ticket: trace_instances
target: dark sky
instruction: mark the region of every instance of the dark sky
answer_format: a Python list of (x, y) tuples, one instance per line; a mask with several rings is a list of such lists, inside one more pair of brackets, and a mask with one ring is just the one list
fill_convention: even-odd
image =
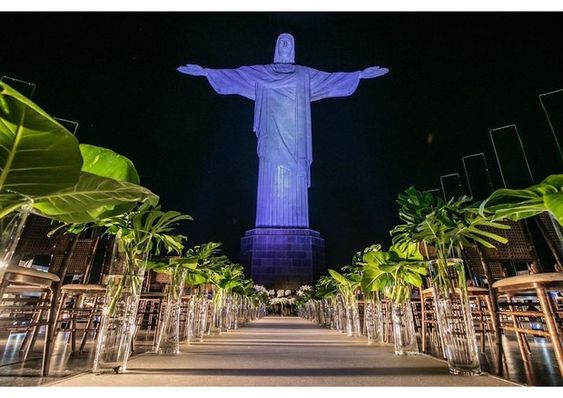
[[(374, 242), (389, 243), (389, 231), (398, 221), (395, 203), (396, 194), (412, 184), (423, 190), (440, 187), (440, 176), (458, 171), (464, 178), (461, 157), (484, 151), (496, 186), (500, 181), (488, 130), (515, 122), (522, 137), (536, 182), (562, 166), (537, 96), (541, 93), (563, 88), (563, 18), (562, 14), (338, 13), (254, 13), (248, 14), (222, 13), (16, 14), (3, 12), (0, 73), (38, 84), (34, 100), (52, 115), (79, 122), (78, 138), (81, 142), (108, 147), (134, 160), (144, 185), (160, 195), (163, 207), (188, 213), (196, 219), (185, 229), (191, 245), (207, 241), (221, 241), (228, 256), (237, 260), (241, 235), (254, 226), (257, 173), (256, 139), (252, 130), (253, 103), (239, 96), (217, 96), (205, 79), (178, 74), (176, 67), (190, 62), (217, 69), (272, 62), (276, 37), (281, 32), (291, 32), (296, 40), (296, 63), (327, 71), (355, 71), (375, 64), (391, 69), (387, 76), (362, 82), (353, 97), (322, 100), (312, 104), (313, 144), (312, 186), (309, 193), (311, 227), (320, 231), (326, 241), (328, 266), (337, 267), (349, 261), (353, 253)], [(509, 140), (501, 154), (508, 163), (519, 160), (516, 140)], [(551, 102), (555, 127), (563, 131), (562, 99)], [(517, 169), (508, 167), (515, 181), (523, 176)]]

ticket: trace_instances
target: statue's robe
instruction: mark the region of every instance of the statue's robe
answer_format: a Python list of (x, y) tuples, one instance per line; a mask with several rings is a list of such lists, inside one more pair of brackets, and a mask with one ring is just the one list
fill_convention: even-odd
[(360, 79), (360, 72), (343, 72), (329, 73), (298, 65), (288, 64), (271, 64), (267, 65), (244, 66), (236, 69), (206, 69), (208, 80), (218, 94), (237, 94), (255, 101), (254, 130), (258, 139), (259, 173), (256, 219), (256, 227), (286, 227), (309, 228), (307, 189), (310, 185), (310, 167), (312, 160), (312, 147), (310, 102), (331, 97), (345, 97), (353, 94), (357, 87)]

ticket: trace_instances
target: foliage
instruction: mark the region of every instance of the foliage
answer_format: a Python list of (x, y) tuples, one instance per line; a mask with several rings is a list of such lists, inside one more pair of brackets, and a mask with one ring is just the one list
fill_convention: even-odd
[[(0, 82), (0, 189), (13, 191), (28, 196), (48, 195), (59, 190), (73, 186), (78, 180), (83, 161), (76, 138), (55, 120), (30, 100), (19, 93), (4, 83)], [(10, 213), (18, 208), (18, 203), (8, 203), (3, 199), (0, 211), (0, 217)]]
[[(80, 149), (84, 160), (83, 169), (77, 184), (70, 188), (56, 192), (52, 194), (35, 198), (35, 212), (47, 217), (69, 224), (88, 223), (124, 213), (133, 209), (138, 202), (146, 202), (153, 205), (157, 204), (159, 198), (147, 189), (139, 185), (139, 178), (133, 163), (127, 158), (108, 149), (89, 145), (81, 144)], [(73, 229), (80, 229), (76, 225)]]
[(115, 235), (120, 250), (126, 253), (128, 259), (127, 263), (135, 268), (146, 267), (146, 258), (141, 265), (140, 259), (152, 252), (158, 256), (163, 249), (169, 254), (173, 253), (180, 254), (183, 249), (183, 242), (187, 237), (173, 234), (174, 230), (181, 221), (192, 220), (191, 216), (182, 214), (176, 211), (162, 212), (159, 206), (155, 207), (145, 202), (132, 211), (98, 221), (96, 224), (107, 228), (107, 233)]
[(222, 266), (216, 271), (212, 273), (210, 281), (220, 289), (231, 290), (242, 285), (242, 281), (244, 277), (244, 268), (239, 264), (229, 263)]
[(209, 283), (211, 273), (216, 269), (222, 266), (227, 261), (227, 257), (219, 255), (221, 243), (210, 242), (205, 244), (195, 246), (186, 252), (187, 265), (182, 265), (188, 269), (186, 276), (186, 283), (192, 286), (197, 286), (203, 284)]
[(110, 149), (95, 146), (86, 144), (80, 144), (79, 146), (83, 161), (83, 166), (81, 171), (105, 177), (111, 178), (118, 181), (126, 181), (135, 184), (140, 184), (140, 179), (136, 169), (132, 161), (126, 157), (118, 154)]
[[(391, 231), (394, 246), (410, 244), (418, 246), (422, 244), (428, 257), (428, 244), (436, 250), (437, 264), (436, 272), (432, 282), (448, 289), (452, 287), (449, 275), (450, 263), (447, 258), (461, 257), (461, 251), (463, 247), (479, 244), (487, 248), (495, 247), (489, 240), (506, 243), (507, 239), (486, 229), (509, 229), (507, 225), (496, 222), (491, 218), (480, 213), (478, 208), (471, 204), (471, 198), (464, 196), (457, 199), (453, 198), (446, 202), (438, 198), (431, 200), (429, 194), (425, 195), (413, 188), (408, 188), (399, 198), (398, 202), (401, 206), (399, 212), (405, 224), (397, 226)], [(465, 286), (465, 276), (458, 271), (458, 286)]]
[(43, 216), (68, 224), (87, 223), (120, 214), (131, 209), (139, 202), (147, 202), (150, 206), (158, 203), (158, 197), (142, 186), (124, 181), (119, 181), (89, 173), (82, 172), (76, 185), (72, 187), (47, 195), (36, 197), (34, 201), (34, 212)]
[(328, 276), (323, 276), (319, 278), (319, 279), (314, 288), (314, 292), (313, 297), (318, 299), (322, 299), (332, 297), (338, 292), (336, 281), (332, 278)]
[(418, 251), (418, 244), (410, 244), (394, 245), (390, 247), (388, 252), (377, 250), (370, 250), (364, 254), (364, 268), (361, 283), (363, 292), (381, 292), (388, 298), (396, 302), (401, 303), (410, 299), (411, 287), (422, 287), (422, 277), (427, 273), (426, 262)]
[(516, 221), (537, 215), (546, 211), (549, 212), (563, 227), (563, 174), (548, 176), (539, 184), (523, 189), (500, 189), (492, 193), (486, 200), (482, 202), (479, 208), (481, 216), (492, 212), (494, 219), (502, 219), (507, 218), (511, 220)]
[(471, 198), (464, 196), (457, 199), (453, 198), (447, 202), (442, 201), (438, 198), (430, 200), (427, 194), (423, 194), (413, 188), (410, 188), (400, 195), (398, 202), (401, 206), (399, 211), (401, 219), (407, 223), (395, 227), (391, 232), (393, 239), (393, 244), (420, 243), (433, 246), (436, 250), (438, 257), (445, 258), (455, 256), (459, 257), (461, 248), (479, 243), (488, 248), (495, 248), (486, 238), (505, 244), (507, 240), (501, 236), (483, 229), (485, 228), (508, 229), (506, 225), (495, 222), (479, 213), (479, 209), (471, 205)]
[[(75, 137), (56, 121), (31, 101), (0, 81), (0, 189), (7, 189), (28, 196), (34, 200), (34, 213), (65, 223), (85, 223), (125, 212), (133, 208), (137, 202), (148, 201), (156, 205), (158, 198), (147, 189), (139, 185), (139, 176), (130, 160), (108, 149), (83, 144), (79, 145)], [(22, 199), (16, 195), (2, 195), (0, 202), (0, 218), (22, 206)]]

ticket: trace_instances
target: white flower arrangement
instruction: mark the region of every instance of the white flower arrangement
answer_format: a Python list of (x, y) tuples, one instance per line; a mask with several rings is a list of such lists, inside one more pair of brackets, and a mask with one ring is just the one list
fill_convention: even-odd
[(285, 290), (284, 294), (287, 298), (287, 296), (291, 296), (292, 294), (291, 290)]
[(272, 305), (280, 304), (285, 305), (289, 304), (290, 300), (290, 299), (283, 297), (276, 297), (269, 300)]
[(274, 296), (276, 293), (274, 289), (272, 289), (268, 291), (268, 295), (270, 296)]
[(285, 293), (286, 292), (282, 289), (278, 290), (277, 289), (276, 296), (279, 297), (283, 297)]
[(312, 287), (308, 285), (302, 285), (299, 289), (299, 291), (304, 292), (308, 292), (312, 290)]
[(260, 285), (254, 285), (254, 290), (259, 294), (263, 294), (268, 295), (269, 293), (267, 289), (264, 286)]

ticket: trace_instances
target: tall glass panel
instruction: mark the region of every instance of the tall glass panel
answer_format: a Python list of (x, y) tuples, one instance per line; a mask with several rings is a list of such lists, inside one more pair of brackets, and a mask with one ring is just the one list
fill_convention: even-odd
[(470, 197), (471, 196), (476, 200), (482, 200), (489, 196), (494, 190), (494, 188), (489, 170), (487, 160), (483, 152), (462, 157), (462, 161), (465, 175)]
[(53, 118), (58, 122), (70, 132), (75, 136), (79, 126), (79, 123), (77, 122), (65, 119), (56, 117)]
[(444, 175), (440, 177), (440, 182), (444, 199), (447, 201), (454, 197), (459, 197), (463, 195), (463, 189), (461, 183), (461, 179), (459, 173), (452, 173), (450, 174)]
[(563, 147), (562, 149), (563, 141), (563, 89), (559, 89), (551, 92), (545, 93), (539, 95), (539, 100), (548, 122), (549, 127), (552, 134), (561, 160), (563, 161)]
[(493, 129), (489, 132), (502, 182), (504, 186), (515, 189), (528, 187), (534, 183), (534, 178), (516, 124), (509, 125)]
[(29, 82), (11, 77), (7, 76), (1, 76), (0, 80), (11, 87), (17, 91), (21, 94), (29, 98), (31, 98), (35, 92), (36, 86), (34, 83)]

